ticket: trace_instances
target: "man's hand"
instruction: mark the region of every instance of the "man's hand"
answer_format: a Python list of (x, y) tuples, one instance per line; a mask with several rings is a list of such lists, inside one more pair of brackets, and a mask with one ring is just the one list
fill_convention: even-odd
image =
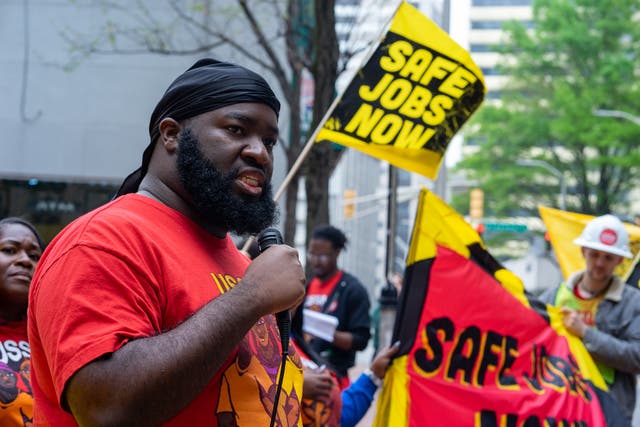
[(261, 315), (284, 311), (296, 306), (302, 302), (305, 294), (305, 274), (299, 259), (297, 250), (286, 245), (274, 245), (255, 258), (247, 269), (239, 286), (250, 286), (254, 301), (262, 305)]
[(400, 346), (400, 342), (398, 341), (392, 345), (385, 348), (380, 351), (375, 357), (372, 362), (370, 366), (371, 371), (379, 378), (384, 378), (392, 356), (396, 354)]
[(303, 397), (315, 400), (325, 400), (329, 399), (331, 391), (334, 385), (334, 381), (330, 373), (326, 369), (319, 371), (309, 369), (304, 371), (303, 393)]
[(567, 330), (574, 335), (580, 338), (583, 338), (588, 327), (583, 321), (579, 313), (575, 310), (566, 307), (562, 307), (559, 313), (563, 314), (563, 323)]

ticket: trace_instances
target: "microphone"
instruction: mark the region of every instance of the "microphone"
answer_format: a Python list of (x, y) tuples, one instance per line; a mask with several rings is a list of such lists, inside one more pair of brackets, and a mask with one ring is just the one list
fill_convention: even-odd
[[(290, 318), (290, 314), (288, 310), (285, 310), (280, 312), (276, 313), (276, 321), (280, 332), (280, 336), (283, 356), (288, 354), (291, 323)], [(260, 253), (264, 252), (270, 247), (274, 245), (282, 244), (284, 243), (283, 238), (279, 230), (271, 227), (263, 230), (258, 237), (258, 245)]]

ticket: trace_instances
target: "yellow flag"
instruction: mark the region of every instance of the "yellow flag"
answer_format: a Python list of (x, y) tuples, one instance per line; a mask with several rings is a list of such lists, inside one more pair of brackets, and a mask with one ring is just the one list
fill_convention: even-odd
[(495, 260), (486, 249), (479, 235), (459, 214), (431, 192), (423, 190), (419, 199), (392, 341), (400, 341), (400, 347), (385, 375), (383, 387), (379, 395), (373, 427), (446, 426), (496, 427), (501, 426), (627, 426), (620, 409), (607, 393), (607, 386), (581, 340), (565, 329), (559, 307), (547, 306), (525, 292), (521, 280)]
[[(560, 210), (547, 207), (539, 206), (539, 212), (546, 227), (549, 238), (565, 280), (570, 274), (585, 269), (585, 261), (581, 253), (580, 247), (573, 242), (581, 233), (588, 222), (592, 220), (595, 216)], [(629, 247), (635, 258), (640, 251), (640, 227), (625, 222), (625, 227), (629, 235)], [(627, 277), (634, 260), (624, 258), (622, 263), (616, 268), (615, 273), (623, 278)]]
[(445, 151), (452, 137), (480, 105), (486, 92), (482, 74), (467, 52), (434, 23), (408, 3), (402, 1), (385, 36), (366, 63), (357, 73), (324, 122), (315, 140), (317, 142), (326, 140), (357, 149), (399, 167), (435, 179)]

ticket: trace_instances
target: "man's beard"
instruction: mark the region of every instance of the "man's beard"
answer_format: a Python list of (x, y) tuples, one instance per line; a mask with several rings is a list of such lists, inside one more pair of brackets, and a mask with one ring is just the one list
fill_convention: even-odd
[(232, 184), (237, 177), (238, 169), (232, 169), (226, 177), (204, 156), (199, 148), (197, 139), (192, 135), (191, 131), (187, 129), (180, 134), (177, 164), (178, 171), (182, 184), (190, 196), (199, 213), (210, 223), (241, 235), (246, 233), (255, 234), (274, 223), (277, 217), (276, 203), (273, 201), (271, 184), (267, 181), (263, 186), (263, 191), (258, 198), (236, 194), (232, 188)]
[(19, 389), (15, 386), (10, 386), (4, 387), (6, 386), (0, 386), (0, 402), (6, 404), (11, 402), (14, 401), (19, 393)]

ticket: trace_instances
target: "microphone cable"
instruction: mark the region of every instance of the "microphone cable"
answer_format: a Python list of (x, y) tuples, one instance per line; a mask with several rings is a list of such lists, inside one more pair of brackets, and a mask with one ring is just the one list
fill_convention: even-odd
[[(276, 320), (280, 334), (281, 346), (282, 350), (281, 355), (281, 361), (279, 377), (277, 382), (276, 393), (274, 399), (274, 404), (271, 416), (270, 427), (274, 427), (278, 410), (279, 398), (282, 390), (285, 370), (289, 347), (291, 323), (289, 310), (285, 310), (280, 312), (276, 313)], [(258, 237), (258, 245), (260, 254), (272, 246), (284, 243), (281, 233), (276, 228), (267, 228), (260, 233)]]

